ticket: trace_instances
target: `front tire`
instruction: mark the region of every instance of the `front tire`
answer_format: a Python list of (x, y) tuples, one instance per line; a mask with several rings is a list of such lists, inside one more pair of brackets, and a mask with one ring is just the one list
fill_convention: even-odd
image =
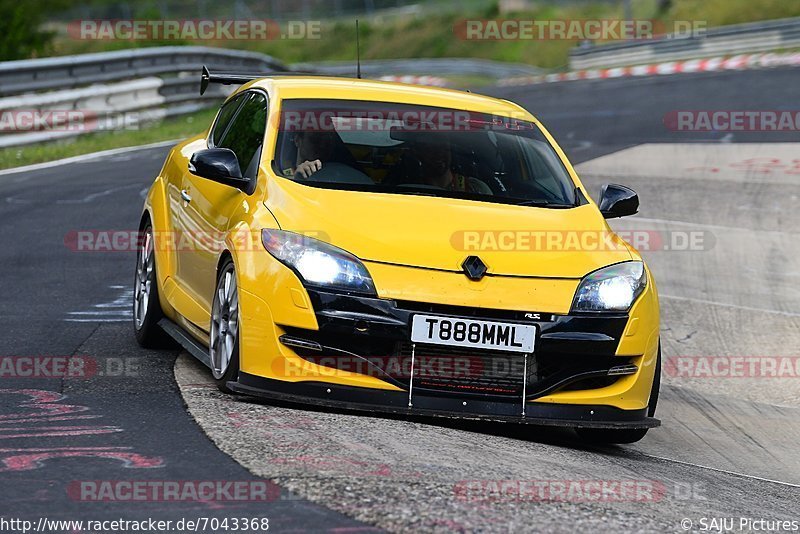
[(152, 227), (149, 223), (141, 233), (142, 237), (138, 247), (137, 262), (134, 284), (133, 320), (135, 336), (140, 346), (150, 349), (166, 348), (173, 345), (171, 338), (161, 329), (158, 323), (164, 316), (160, 305), (156, 273), (154, 236)]
[[(576, 432), (581, 439), (587, 442), (597, 444), (628, 444), (637, 442), (644, 438), (649, 429), (624, 429), (620, 430), (608, 429), (576, 428)], [(660, 390), (661, 372), (661, 346), (659, 342), (655, 374), (648, 404), (648, 417), (653, 417), (655, 414)]]
[(227, 386), (227, 382), (237, 380), (239, 371), (239, 324), (240, 320), (238, 292), (234, 262), (229, 257), (220, 269), (212, 307), (209, 350), (212, 364), (212, 374), (219, 390), (226, 393), (233, 393)]

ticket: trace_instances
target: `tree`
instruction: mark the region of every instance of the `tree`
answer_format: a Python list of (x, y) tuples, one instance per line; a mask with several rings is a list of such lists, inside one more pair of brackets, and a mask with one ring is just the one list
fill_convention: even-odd
[(47, 14), (56, 9), (63, 9), (65, 4), (64, 0), (44, 0), (34, 1), (0, 0), (0, 60), (26, 59), (32, 57), (40, 56), (48, 52), (54, 33), (42, 30), (41, 26)]

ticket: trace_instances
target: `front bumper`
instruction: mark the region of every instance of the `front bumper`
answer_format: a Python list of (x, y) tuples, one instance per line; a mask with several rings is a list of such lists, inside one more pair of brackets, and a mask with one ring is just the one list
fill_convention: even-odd
[(402, 392), (344, 386), (313, 382), (293, 383), (240, 373), (237, 382), (228, 382), (228, 388), (237, 393), (280, 401), (306, 404), (359, 412), (450, 418), (492, 422), (511, 422), (521, 424), (578, 428), (631, 429), (653, 428), (660, 425), (660, 420), (647, 416), (646, 410), (622, 410), (614, 407), (555, 404), (528, 404), (523, 415), (520, 403), (479, 400), (462, 400), (458, 398), (417, 394), (413, 396), (413, 406), (408, 406), (408, 393)]
[[(288, 349), (314, 367), (351, 373), (354, 361), (360, 363), (359, 372), (378, 379), (385, 387), (355, 387), (316, 373), (297, 381), (281, 380), (244, 372), (228, 387), (240, 393), (327, 406), (376, 412), (469, 418), (581, 427), (630, 428), (650, 428), (659, 424), (658, 420), (647, 417), (646, 409), (627, 410), (600, 404), (536, 402), (540, 398), (561, 391), (577, 392), (607, 387), (622, 379), (638, 372), (644, 357), (617, 356), (616, 352), (628, 322), (628, 315), (566, 315), (438, 305), (356, 296), (317, 290), (307, 290), (318, 326), (316, 330), (279, 325), (279, 339), (284, 351)], [(444, 373), (422, 376), (413, 359), (408, 373), (410, 321), (415, 313), (433, 314), (536, 325), (538, 329), (535, 354), (529, 355), (465, 350), (426, 346), (434, 359), (465, 358), (480, 369), (479, 373)], [(502, 361), (503, 372), (488, 372), (498, 361)], [(387, 361), (400, 362), (398, 368), (387, 365)]]

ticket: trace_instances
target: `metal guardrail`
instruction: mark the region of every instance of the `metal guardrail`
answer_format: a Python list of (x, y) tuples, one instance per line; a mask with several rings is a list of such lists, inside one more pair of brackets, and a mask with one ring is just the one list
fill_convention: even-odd
[(707, 30), (700, 35), (685, 37), (673, 37), (667, 36), (657, 39), (642, 41), (633, 41), (600, 45), (579, 46), (570, 51), (570, 69), (575, 70), (589, 69), (601, 67), (615, 67), (669, 61), (675, 61), (722, 55), (762, 52), (800, 47), (800, 17), (727, 26)]
[[(361, 69), (364, 76), (375, 78), (388, 75), (474, 75), (485, 76), (499, 79), (516, 76), (528, 76), (542, 74), (544, 70), (530, 65), (477, 59), (461, 58), (428, 58), (420, 59), (375, 60), (362, 61)], [(291, 67), (300, 70), (310, 70), (326, 74), (351, 76), (355, 74), (356, 66), (354, 61), (332, 61), (296, 64)]]
[(287, 70), (283, 64), (269, 56), (252, 52), (192, 46), (168, 46), (125, 50), (101, 53), (6, 62), (0, 63), (0, 96), (52, 89), (61, 89), (96, 83), (101, 83), (154, 75), (172, 74), (184, 71), (199, 71), (201, 65), (205, 64), (212, 68), (270, 72)]
[[(0, 112), (7, 113), (77, 110), (87, 112), (93, 118), (102, 118), (80, 128), (68, 129), (56, 124), (30, 131), (0, 129), (0, 147), (16, 146), (70, 137), (102, 129), (104, 124), (124, 123), (128, 125), (214, 106), (234, 88), (215, 85), (203, 98), (199, 95), (200, 67), (207, 64), (212, 70), (266, 73), (288, 71), (287, 67), (270, 56), (251, 52), (203, 47), (170, 46), (117, 51), (104, 53), (4, 62), (0, 63)], [(133, 118), (119, 116), (136, 112)]]

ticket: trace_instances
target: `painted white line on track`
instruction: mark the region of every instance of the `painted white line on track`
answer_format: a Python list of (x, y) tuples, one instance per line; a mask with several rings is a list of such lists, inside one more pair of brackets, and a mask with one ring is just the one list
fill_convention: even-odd
[(687, 466), (692, 467), (699, 468), (730, 475), (758, 481), (772, 483), (794, 488), (800, 488), (800, 484), (796, 484), (772, 479), (760, 477), (713, 467), (693, 463), (644, 453), (640, 451), (635, 451), (640, 455), (646, 457)]
[(182, 140), (179, 139), (164, 141), (142, 145), (117, 148), (74, 156), (57, 160), (0, 170), (0, 176), (55, 167), (68, 164), (86, 162), (102, 157), (109, 156), (153, 148), (158, 148), (171, 146), (176, 144)]
[(64, 320), (70, 322), (130, 322), (133, 315), (132, 305), (134, 296), (134, 289), (123, 286), (109, 286), (109, 288), (117, 291), (118, 295), (114, 300), (92, 305), (92, 309), (67, 312), (66, 316)]
[(88, 316), (132, 316), (132, 311), (127, 309), (123, 310), (122, 309), (118, 310), (114, 309), (114, 310), (83, 311), (75, 311), (67, 312), (71, 315)]
[[(584, 177), (596, 179), (640, 178), (664, 180), (675, 180), (696, 181), (709, 178), (708, 176), (691, 177), (685, 176), (677, 176), (666, 174), (641, 174), (622, 172), (614, 174), (605, 171), (599, 172), (580, 170), (576, 169), (580, 177)], [(752, 179), (747, 176), (744, 175), (740, 176), (733, 176), (731, 180), (717, 178), (713, 181), (718, 182), (728, 182), (736, 184), (746, 183), (754, 185), (785, 185), (790, 182), (786, 180), (774, 180)], [(731, 143), (721, 140), (714, 146), (741, 146), (743, 143)], [(582, 163), (577, 165), (584, 165)]]
[(763, 313), (767, 313), (781, 315), (791, 317), (800, 317), (800, 313), (796, 312), (792, 312), (763, 308), (739, 305), (703, 299), (670, 295), (659, 293), (659, 298), (685, 301), (737, 309), (747, 311), (751, 311)]
[(56, 200), (56, 204), (74, 204), (89, 203), (98, 198), (110, 195), (119, 191), (141, 186), (138, 184), (128, 184), (130, 185), (121, 186), (108, 189), (87, 195), (79, 199), (62, 199)]
[(121, 318), (119, 319), (108, 319), (102, 318), (84, 319), (68, 318), (63, 320), (67, 322), (90, 323), (100, 323), (98, 322), (107, 323), (111, 323), (130, 322), (131, 320), (130, 318), (126, 319)]
[(636, 221), (664, 224), (671, 224), (675, 225), (705, 228), (729, 231), (739, 231), (769, 234), (798, 234), (798, 232), (775, 230), (764, 230), (742, 227), (720, 225), (704, 223), (697, 223), (685, 221), (667, 219), (640, 217), (632, 217), (625, 222), (638, 222)]

